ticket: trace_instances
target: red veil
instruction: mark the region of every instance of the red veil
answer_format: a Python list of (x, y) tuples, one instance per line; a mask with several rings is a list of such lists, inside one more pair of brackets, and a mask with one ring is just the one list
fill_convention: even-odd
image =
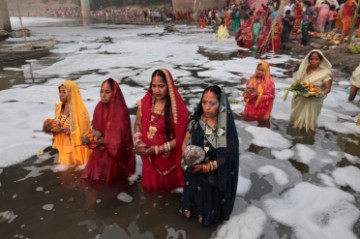
[[(176, 147), (167, 158), (163, 158), (161, 155), (149, 157), (142, 156), (143, 164), (143, 176), (142, 183), (144, 188), (150, 191), (156, 191), (164, 189), (169, 190), (183, 186), (183, 171), (181, 167), (182, 145), (185, 135), (189, 118), (186, 106), (175, 85), (172, 75), (167, 69), (158, 69), (163, 72), (165, 76), (171, 103), (171, 109), (170, 114), (172, 131), (175, 133), (176, 141)], [(140, 104), (142, 115), (141, 123), (142, 135), (142, 139), (145, 144), (156, 145), (165, 143), (167, 140), (165, 134), (159, 135), (150, 141), (147, 137), (148, 126), (148, 122), (151, 112), (153, 98), (151, 92), (151, 86), (150, 86), (145, 96), (141, 100)], [(161, 117), (158, 126), (164, 128), (165, 124), (164, 117)]]
[(105, 81), (113, 81), (114, 85), (111, 99), (108, 106), (107, 104), (99, 102), (96, 107), (94, 113), (92, 124), (93, 129), (101, 132), (103, 136), (103, 149), (95, 148), (83, 173), (81, 178), (90, 178), (94, 180), (99, 179), (105, 179), (107, 184), (120, 178), (124, 179), (135, 172), (135, 156), (133, 150), (133, 146), (130, 120), (128, 110), (123, 95), (117, 82), (110, 78)]

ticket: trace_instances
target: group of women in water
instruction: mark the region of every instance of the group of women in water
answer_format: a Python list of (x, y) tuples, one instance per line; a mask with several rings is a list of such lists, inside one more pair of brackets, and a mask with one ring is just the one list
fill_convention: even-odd
[[(59, 164), (87, 164), (80, 178), (91, 180), (102, 180), (108, 183), (120, 180), (125, 180), (135, 172), (135, 154), (140, 155), (142, 162), (142, 188), (147, 191), (170, 191), (177, 188), (183, 188), (181, 211), (185, 218), (194, 218), (203, 225), (210, 225), (228, 219), (233, 209), (237, 188), (239, 164), (239, 144), (237, 132), (231, 108), (223, 89), (216, 85), (208, 86), (203, 92), (197, 108), (191, 117), (169, 71), (165, 69), (158, 69), (152, 73), (150, 85), (144, 97), (138, 103), (133, 134), (125, 100), (118, 83), (110, 78), (101, 83), (100, 100), (95, 109), (91, 123), (77, 86), (73, 81), (64, 81), (59, 87), (59, 97), (61, 102), (55, 106), (55, 118), (60, 124), (60, 130), (54, 134), (53, 147), (59, 151)], [(316, 97), (307, 97), (298, 94), (293, 97), (290, 123), (296, 127), (314, 130), (324, 97), (330, 92), (332, 78), (330, 69), (331, 65), (319, 50), (313, 50), (306, 56), (294, 78), (294, 82), (305, 81), (321, 88), (321, 95)], [(275, 96), (275, 86), (270, 74), (270, 65), (262, 60), (258, 65), (254, 74), (247, 83), (247, 88), (244, 92), (245, 107), (244, 120), (269, 120)], [(81, 137), (91, 129), (99, 133), (96, 138), (90, 145), (82, 145)], [(193, 152), (190, 157), (184, 155), (185, 151)], [(197, 159), (190, 163), (191, 156)]]

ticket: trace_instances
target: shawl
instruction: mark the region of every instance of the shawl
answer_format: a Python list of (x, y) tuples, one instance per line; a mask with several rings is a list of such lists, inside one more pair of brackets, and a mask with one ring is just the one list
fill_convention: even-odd
[(320, 50), (314, 49), (315, 50), (311, 50), (305, 57), (300, 65), (298, 70), (294, 75), (293, 82), (298, 82), (303, 80), (307, 73), (306, 74), (307, 69), (310, 64), (309, 61), (310, 55), (314, 52), (315, 52), (319, 53), (322, 57), (323, 58), (320, 63), (320, 67), (327, 70), (328, 71), (330, 70), (332, 66), (331, 64), (328, 60), (323, 54)]
[[(181, 96), (176, 87), (172, 76), (170, 72), (166, 69), (158, 69), (164, 73), (170, 99), (171, 105), (171, 119), (175, 126), (176, 148), (176, 164), (178, 175), (182, 178), (183, 173), (181, 167), (182, 145), (186, 132), (188, 122), (189, 118), (187, 109), (185, 104)], [(151, 105), (154, 100), (152, 94), (151, 89), (151, 85), (150, 85), (147, 92), (138, 105), (142, 108), (143, 116), (144, 118), (144, 109), (151, 109)], [(142, 134), (144, 138), (147, 134), (147, 128), (143, 124), (142, 129)]]
[(259, 103), (263, 100), (263, 96), (265, 92), (268, 88), (273, 86), (273, 80), (270, 74), (270, 67), (269, 63), (265, 61), (261, 61), (258, 65), (260, 65), (262, 66), (264, 70), (264, 74), (263, 79), (261, 84), (258, 84), (256, 78), (256, 69), (254, 75), (251, 77), (247, 84), (247, 86), (251, 87), (256, 88), (258, 93), (258, 97), (255, 103), (255, 107), (257, 107)]
[[(239, 144), (237, 132), (231, 108), (226, 96), (224, 90), (219, 87), (221, 91), (220, 100), (220, 104), (218, 113), (216, 139), (207, 138), (208, 140), (216, 150), (216, 157), (218, 168), (212, 173), (207, 174), (207, 183), (212, 184), (218, 188), (228, 198), (234, 199), (236, 195), (239, 165)], [(199, 105), (193, 116), (193, 120), (189, 124), (194, 125), (194, 122), (199, 120), (203, 112), (201, 104), (204, 94), (203, 95)], [(191, 134), (190, 142), (188, 143), (199, 141), (198, 139), (199, 135)], [(206, 88), (204, 92), (206, 92)]]
[[(67, 102), (65, 106), (67, 108), (70, 115), (70, 137), (72, 146), (81, 145), (81, 139), (84, 134), (90, 129), (90, 120), (88, 112), (84, 104), (81, 96), (80, 91), (76, 83), (70, 80), (66, 80), (59, 86), (64, 86), (67, 97)], [(61, 101), (56, 108), (56, 115), (60, 115), (63, 103)]]
[[(127, 106), (124, 98), (120, 88), (117, 82), (110, 78), (105, 81), (113, 80), (114, 82), (114, 87), (112, 91), (111, 99), (108, 105), (100, 101), (97, 105), (94, 111), (94, 115), (92, 125), (94, 129), (102, 132), (103, 136), (103, 145), (105, 149), (111, 157), (115, 159), (124, 161), (124, 164), (128, 163), (133, 164), (130, 168), (135, 168), (135, 164), (133, 150), (132, 152), (133, 147), (130, 118)], [(131, 171), (126, 173), (130, 174), (135, 170), (130, 170)]]

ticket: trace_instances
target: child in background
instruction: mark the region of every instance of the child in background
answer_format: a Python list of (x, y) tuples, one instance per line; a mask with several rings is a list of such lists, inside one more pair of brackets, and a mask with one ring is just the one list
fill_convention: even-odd
[(257, 46), (257, 42), (260, 32), (261, 26), (259, 22), (259, 20), (260, 19), (256, 18), (253, 24), (253, 28), (254, 42), (253, 44), (255, 48)]
[(337, 15), (337, 13), (335, 9), (335, 5), (331, 5), (330, 8), (330, 10), (328, 16), (328, 20), (326, 24), (325, 32), (333, 31), (332, 30), (335, 19)]

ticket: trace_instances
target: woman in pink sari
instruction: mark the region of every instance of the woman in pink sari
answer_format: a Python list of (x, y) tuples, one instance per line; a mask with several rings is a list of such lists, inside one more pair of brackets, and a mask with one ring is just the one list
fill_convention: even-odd
[(153, 72), (149, 89), (145, 96), (139, 101), (135, 125), (135, 152), (140, 155), (143, 163), (142, 172), (142, 187), (147, 191), (160, 191), (162, 190), (169, 191), (183, 186), (183, 172), (181, 167), (182, 143), (187, 129), (188, 119), (188, 112), (186, 106), (177, 89), (170, 72), (165, 69), (159, 69)]
[(96, 180), (104, 180), (107, 184), (117, 180), (125, 180), (135, 172), (135, 156), (133, 150), (133, 146), (130, 120), (128, 110), (123, 95), (117, 82), (110, 78), (102, 83), (100, 94), (101, 100), (96, 106), (92, 122), (92, 129), (101, 132), (101, 137), (97, 141), (97, 145), (94, 149), (83, 173), (81, 177), (85, 179)]
[(269, 63), (265, 61), (261, 61), (257, 66), (255, 73), (246, 84), (247, 87), (244, 92), (243, 95), (246, 105), (244, 111), (244, 120), (269, 120), (275, 96), (275, 90), (274, 83), (270, 75), (270, 68)]
[(328, 3), (323, 2), (318, 8), (318, 16), (316, 22), (316, 30), (319, 32), (324, 32), (325, 28), (325, 25), (328, 19), (329, 15), (330, 7)]

